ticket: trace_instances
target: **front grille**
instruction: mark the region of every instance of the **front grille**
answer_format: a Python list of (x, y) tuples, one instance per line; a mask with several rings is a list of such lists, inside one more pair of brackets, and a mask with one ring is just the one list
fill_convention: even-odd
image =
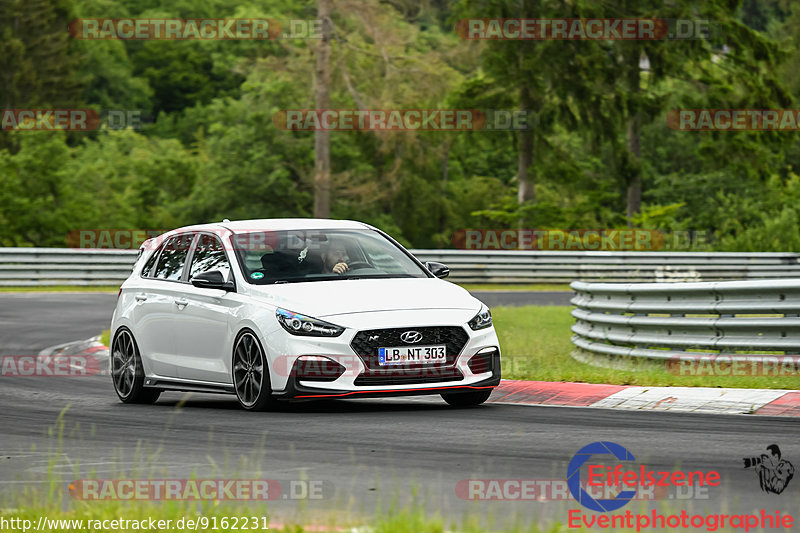
[[(368, 330), (358, 332), (354, 337), (351, 343), (351, 347), (361, 358), (369, 370), (386, 370), (386, 368), (378, 365), (378, 348), (385, 347), (412, 346), (446, 345), (446, 358), (444, 366), (453, 364), (468, 340), (468, 335), (463, 328), (455, 326), (445, 327), (414, 327)], [(412, 344), (405, 343), (400, 338), (403, 332), (414, 330), (422, 334), (422, 338), (419, 342)], [(415, 367), (426, 365), (409, 365)]]
[[(455, 381), (464, 379), (462, 373), (454, 368), (454, 363), (469, 339), (467, 332), (459, 326), (438, 326), (436, 327), (413, 327), (367, 330), (359, 332), (354, 336), (350, 346), (365, 364), (366, 370), (355, 381), (355, 385), (392, 385)], [(378, 348), (383, 347), (412, 346), (414, 345), (424, 346), (439, 345), (446, 345), (446, 358), (441, 364), (412, 364), (383, 367), (378, 364)], [(400, 338), (403, 333), (412, 330), (422, 334), (422, 340), (413, 344), (404, 343)]]

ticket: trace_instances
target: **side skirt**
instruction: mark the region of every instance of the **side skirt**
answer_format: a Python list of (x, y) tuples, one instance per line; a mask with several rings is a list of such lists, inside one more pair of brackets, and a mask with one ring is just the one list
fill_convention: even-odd
[(178, 381), (160, 378), (145, 378), (144, 388), (154, 388), (166, 391), (191, 392), (217, 394), (236, 394), (233, 385), (228, 385), (205, 383), (195, 383)]

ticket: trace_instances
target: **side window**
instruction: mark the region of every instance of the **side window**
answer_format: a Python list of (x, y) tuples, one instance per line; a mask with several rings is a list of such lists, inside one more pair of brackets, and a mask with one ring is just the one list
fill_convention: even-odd
[(193, 234), (176, 235), (169, 239), (165, 244), (160, 255), (153, 277), (158, 279), (173, 280), (180, 280), (182, 276), (184, 264), (191, 246), (194, 236)]
[(394, 274), (403, 274), (408, 273), (401, 262), (396, 258), (403, 253), (393, 247), (389, 247), (372, 239), (361, 239), (359, 242), (370, 263), (385, 273)]
[(230, 271), (230, 265), (222, 245), (218, 238), (214, 236), (206, 234), (201, 234), (193, 256), (192, 261), (189, 280), (195, 275), (214, 270), (218, 270), (222, 272), (223, 276), (227, 279)]

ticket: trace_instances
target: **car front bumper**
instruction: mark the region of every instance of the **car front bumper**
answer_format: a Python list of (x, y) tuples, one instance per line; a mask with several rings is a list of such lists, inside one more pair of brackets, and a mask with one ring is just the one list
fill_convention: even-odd
[(281, 399), (305, 400), (331, 398), (367, 398), (458, 393), (474, 392), (484, 390), (490, 390), (499, 385), (501, 377), (501, 366), (499, 348), (492, 358), (491, 371), (486, 373), (457, 381), (422, 383), (409, 383), (395, 386), (359, 387), (344, 389), (331, 386), (336, 383), (319, 383), (302, 380), (294, 376), (288, 378), (285, 390), (272, 392), (274, 397)]

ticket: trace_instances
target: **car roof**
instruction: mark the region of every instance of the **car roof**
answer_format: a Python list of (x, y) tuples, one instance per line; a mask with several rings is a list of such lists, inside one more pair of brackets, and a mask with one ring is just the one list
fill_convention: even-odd
[(313, 230), (336, 229), (375, 229), (371, 226), (358, 221), (308, 218), (277, 218), (275, 219), (258, 219), (231, 221), (225, 221), (216, 223), (193, 225), (174, 229), (161, 236), (162, 238), (176, 234), (194, 231), (209, 231), (218, 232), (228, 230), (234, 233), (240, 233), (271, 230), (275, 231), (290, 230)]
[(361, 222), (346, 220), (323, 219), (307, 218), (284, 218), (280, 219), (259, 219), (225, 222), (218, 224), (235, 232), (259, 230), (311, 230), (334, 229), (373, 229), (369, 225)]

